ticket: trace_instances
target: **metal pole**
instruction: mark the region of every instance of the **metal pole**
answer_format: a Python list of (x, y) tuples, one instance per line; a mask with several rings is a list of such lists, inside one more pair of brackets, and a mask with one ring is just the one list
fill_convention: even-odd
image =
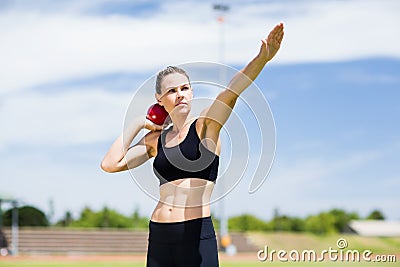
[(18, 205), (17, 201), (13, 201), (12, 204), (13, 205), (12, 216), (12, 255), (16, 256), (17, 254), (18, 256), (18, 223)]
[[(227, 5), (217, 4), (212, 7), (220, 13), (217, 19), (220, 26), (219, 27), (219, 61), (220, 65), (225, 63), (225, 51), (224, 28), (224, 23), (225, 19), (223, 13), (229, 10), (229, 8)], [(220, 224), (220, 241), (222, 249), (225, 250), (230, 245), (230, 239), (228, 231), (228, 221), (227, 217), (225, 213), (225, 199), (221, 198), (219, 202)], [(226, 68), (222, 65), (219, 72), (220, 80), (220, 84), (227, 87), (226, 74)], [(224, 131), (220, 132), (222, 143), (224, 143), (224, 140), (228, 140)], [(222, 191), (222, 193), (225, 193), (225, 185), (223, 179), (220, 182), (220, 188)], [(223, 160), (221, 162), (221, 166), (223, 169), (226, 167)], [(222, 155), (224, 149), (222, 149)]]
[(2, 199), (0, 199), (0, 231), (3, 225), (2, 216), (3, 216), (2, 207)]

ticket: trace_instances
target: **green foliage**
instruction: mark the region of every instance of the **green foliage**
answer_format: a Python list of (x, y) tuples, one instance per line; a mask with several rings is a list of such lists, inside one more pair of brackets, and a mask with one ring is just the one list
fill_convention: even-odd
[(260, 231), (271, 230), (271, 228), (269, 224), (260, 219), (259, 219), (252, 215), (246, 214), (243, 215), (234, 217), (233, 217), (228, 220), (228, 224), (229, 230), (238, 231)]
[(304, 222), (302, 219), (295, 217), (291, 218), (285, 215), (281, 215), (283, 216), (275, 216), (271, 222), (269, 223), (272, 225), (272, 229), (275, 231), (303, 231), (305, 226), (304, 227)]
[[(284, 215), (279, 215), (277, 209), (273, 219), (269, 221), (265, 221), (249, 214), (245, 214), (229, 218), (228, 225), (230, 231), (285, 231), (300, 232), (304, 231), (319, 234), (327, 234), (344, 232), (350, 221), (359, 218), (358, 214), (354, 212), (349, 212), (339, 209), (332, 209), (332, 210), (309, 216), (305, 218), (291, 217)], [(56, 223), (56, 226), (71, 227), (106, 228), (117, 228), (148, 229), (149, 218), (140, 216), (139, 210), (135, 209), (131, 216), (126, 216), (106, 207), (99, 211), (94, 211), (89, 207), (85, 207), (81, 212), (77, 219), (74, 219), (71, 212), (67, 211), (62, 219)], [(18, 207), (19, 221), (19, 226), (48, 226), (49, 223), (44, 212), (30, 206)], [(379, 210), (374, 210), (368, 215), (367, 219), (383, 220), (385, 218)], [(3, 214), (3, 221), (5, 226), (11, 226), (12, 208)], [(217, 231), (220, 225), (220, 221), (212, 215), (214, 225)]]
[(309, 216), (304, 219), (296, 217), (291, 217), (284, 215), (279, 215), (276, 209), (274, 218), (270, 221), (266, 222), (251, 215), (247, 214), (230, 218), (229, 221), (229, 230), (238, 231), (285, 231), (300, 232), (305, 231), (317, 234), (329, 234), (333, 233), (344, 232), (350, 220), (357, 219), (360, 217), (355, 213), (349, 213), (343, 210), (337, 209), (332, 209), (332, 210)]
[(333, 215), (335, 219), (334, 226), (337, 232), (343, 232), (345, 231), (347, 226), (351, 220), (359, 219), (359, 217), (356, 213), (352, 212), (353, 213), (347, 213), (343, 210), (338, 209), (334, 209), (329, 212), (329, 213)]
[(142, 229), (147, 228), (148, 224), (148, 219), (139, 215), (139, 211), (137, 209), (130, 217), (126, 216), (119, 213), (115, 210), (105, 207), (100, 211), (94, 211), (89, 207), (85, 207), (81, 212), (79, 218), (75, 220), (71, 216), (70, 212), (67, 212), (64, 219), (60, 220), (56, 225), (60, 226), (71, 227), (96, 228), (127, 228)]
[(291, 231), (298, 232), (304, 231), (305, 229), (305, 222), (304, 220), (300, 218), (294, 217), (295, 218), (291, 218)]
[(65, 214), (64, 218), (59, 221), (54, 225), (58, 226), (67, 227), (72, 223), (73, 219), (72, 215), (70, 211), (67, 211)]
[(378, 210), (373, 210), (367, 217), (366, 219), (371, 220), (383, 220), (385, 219), (382, 213)]
[(320, 234), (335, 233), (336, 231), (334, 224), (335, 224), (335, 218), (333, 214), (327, 212), (323, 212), (317, 215), (308, 216), (305, 220), (305, 230), (316, 234)]
[[(30, 206), (24, 206), (17, 208), (18, 210), (18, 225), (21, 226), (48, 226), (49, 222), (44, 212), (34, 207)], [(3, 215), (3, 225), (6, 226), (11, 226), (12, 222), (12, 209), (8, 209)]]
[(348, 213), (343, 210), (337, 209), (333, 209), (327, 212), (322, 212), (316, 215), (308, 216), (305, 220), (305, 230), (317, 234), (327, 234), (331, 233), (344, 232), (349, 222), (354, 219), (358, 219), (360, 217), (355, 213)]
[(131, 219), (133, 223), (133, 228), (136, 229), (146, 229), (148, 228), (149, 220), (147, 217), (141, 217), (139, 213), (139, 210), (136, 208), (132, 216), (131, 215)]

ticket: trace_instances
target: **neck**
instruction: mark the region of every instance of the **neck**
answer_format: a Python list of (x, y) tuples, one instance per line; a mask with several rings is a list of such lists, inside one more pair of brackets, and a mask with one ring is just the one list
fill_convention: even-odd
[(187, 115), (172, 116), (171, 119), (173, 123), (173, 126), (172, 131), (175, 132), (180, 132), (182, 128), (186, 125), (187, 119), (188, 121), (189, 116), (188, 115), (190, 114), (185, 114)]

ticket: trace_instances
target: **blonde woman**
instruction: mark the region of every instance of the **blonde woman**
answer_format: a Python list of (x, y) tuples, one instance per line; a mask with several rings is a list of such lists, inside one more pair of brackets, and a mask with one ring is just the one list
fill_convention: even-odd
[[(193, 119), (189, 118), (193, 96), (193, 91), (188, 74), (181, 68), (170, 66), (158, 73), (156, 80), (155, 96), (156, 100), (169, 114), (171, 126), (165, 129), (147, 119), (139, 118), (134, 119), (125, 131), (116, 140), (112, 145), (101, 163), (101, 168), (107, 172), (119, 172), (134, 168), (154, 157), (153, 167), (155, 174), (160, 181), (160, 199), (151, 217), (149, 225), (149, 240), (147, 258), (147, 267), (214, 267), (219, 265), (216, 237), (210, 215), (210, 199), (218, 174), (220, 146), (219, 137), (221, 128), (229, 117), (238, 97), (256, 78), (264, 67), (275, 55), (279, 50), (284, 34), (283, 23), (279, 23), (272, 29), (267, 38), (263, 40), (258, 54), (237, 74), (233, 77), (226, 89), (219, 93), (211, 105), (204, 110), (198, 118)], [(132, 146), (132, 141), (142, 128), (150, 130), (139, 142)]]

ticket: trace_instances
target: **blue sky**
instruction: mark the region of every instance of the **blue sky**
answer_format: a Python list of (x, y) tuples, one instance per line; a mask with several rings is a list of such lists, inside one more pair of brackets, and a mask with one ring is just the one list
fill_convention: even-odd
[[(67, 209), (77, 215), (84, 205), (99, 209), (106, 205), (129, 215), (138, 206), (143, 216), (149, 216), (156, 203), (138, 188), (128, 173), (108, 174), (100, 170), (99, 163), (109, 146), (122, 130), (124, 116), (135, 90), (159, 69), (167, 65), (195, 61), (218, 61), (218, 25), (211, 1), (167, 1), (99, 1), (39, 1), (3, 1), (0, 5), (0, 69), (0, 121), (2, 125), (0, 136), (0, 193), (16, 197), (24, 203), (35, 205), (48, 212), (50, 199), (54, 200), (55, 212), (53, 219), (59, 219)], [(365, 216), (374, 208), (380, 209), (388, 219), (400, 219), (399, 199), (400, 179), (400, 130), (398, 120), (400, 113), (400, 41), (399, 18), (400, 4), (396, 1), (230, 1), (225, 26), (225, 59), (227, 64), (240, 68), (257, 53), (260, 41), (277, 22), (284, 21), (286, 30), (283, 46), (276, 59), (263, 70), (256, 83), (269, 102), (276, 124), (276, 157), (268, 179), (256, 193), (248, 194), (248, 176), (226, 197), (227, 215), (249, 212), (268, 220), (276, 207), (283, 214), (301, 217), (332, 208), (342, 208)], [(155, 177), (144, 168), (143, 173), (157, 185)], [(149, 92), (143, 104), (151, 103), (153, 93)], [(218, 214), (218, 204), (212, 204), (213, 213)]]

